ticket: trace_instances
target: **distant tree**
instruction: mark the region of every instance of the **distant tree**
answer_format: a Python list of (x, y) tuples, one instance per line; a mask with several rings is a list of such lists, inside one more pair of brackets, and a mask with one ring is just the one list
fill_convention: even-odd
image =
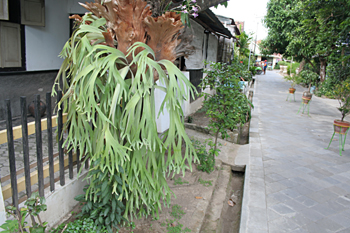
[(238, 48), (239, 55), (239, 59), (246, 58), (244, 57), (249, 57), (249, 46), (252, 40), (252, 37), (245, 32), (244, 31), (238, 36), (237, 36), (239, 43), (239, 50)]
[(319, 75), (320, 73), (320, 81), (324, 82), (326, 71), (326, 66), (329, 58), (332, 54), (340, 51), (344, 51), (346, 44), (342, 42), (348, 37), (350, 26), (350, 1), (346, 0), (331, 1), (327, 0), (271, 0), (268, 4), (267, 14), (264, 20), (265, 24), (269, 31), (267, 39), (262, 43), (263, 53), (270, 53), (277, 52), (286, 55), (297, 55), (297, 59), (304, 59), (312, 65), (312, 59), (320, 64)]

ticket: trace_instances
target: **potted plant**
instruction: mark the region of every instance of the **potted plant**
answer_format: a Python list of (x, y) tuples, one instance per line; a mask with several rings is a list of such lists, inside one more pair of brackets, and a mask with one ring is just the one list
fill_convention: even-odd
[(312, 94), (310, 91), (311, 87), (315, 85), (318, 79), (318, 74), (312, 71), (308, 70), (304, 70), (300, 73), (300, 77), (307, 86), (308, 88), (308, 90), (303, 93), (303, 97), (302, 98), (304, 102), (307, 101), (307, 102), (311, 100), (312, 96)]
[(290, 82), (291, 87), (289, 88), (289, 92), (290, 94), (294, 94), (296, 90), (295, 87), (297, 80), (296, 81), (296, 76), (292, 76), (288, 75), (283, 78), (288, 81), (289, 82)]
[(342, 134), (346, 134), (346, 133), (350, 126), (350, 122), (344, 121), (345, 116), (350, 113), (350, 78), (348, 78), (348, 79), (337, 85), (336, 84), (334, 92), (335, 94), (335, 98), (338, 99), (340, 106), (341, 107), (337, 108), (340, 112), (341, 113), (341, 117), (340, 121), (339, 119), (334, 120), (334, 132)]

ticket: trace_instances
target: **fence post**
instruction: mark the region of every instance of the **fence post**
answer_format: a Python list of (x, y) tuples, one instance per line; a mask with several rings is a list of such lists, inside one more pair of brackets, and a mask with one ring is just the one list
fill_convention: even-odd
[(16, 162), (14, 146), (13, 133), (12, 121), (12, 117), (10, 101), (11, 100), (7, 99), (5, 100), (6, 106), (6, 119), (7, 133), (8, 147), (9, 163), (11, 180), (12, 198), (12, 203), (17, 209), (18, 207), (18, 194), (17, 181), (16, 166)]
[(4, 222), (5, 224), (6, 218), (6, 213), (5, 206), (2, 193), (1, 182), (0, 184), (0, 224), (1, 226)]
[(40, 95), (36, 95), (35, 98), (35, 129), (36, 141), (37, 161), (38, 182), (40, 196), (44, 197), (44, 182), (43, 165), (43, 161), (42, 142), (41, 121), (40, 104)]

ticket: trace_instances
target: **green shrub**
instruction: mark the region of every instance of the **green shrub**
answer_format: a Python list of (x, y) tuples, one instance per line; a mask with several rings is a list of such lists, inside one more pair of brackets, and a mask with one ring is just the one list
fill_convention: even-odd
[(197, 166), (197, 169), (205, 172), (210, 173), (214, 170), (215, 162), (214, 157), (207, 152), (206, 147), (206, 141), (203, 145), (200, 141), (191, 139), (194, 147), (197, 154), (197, 156), (200, 162)]
[(281, 66), (285, 66), (289, 64), (289, 63), (285, 61), (282, 61), (278, 62), (278, 65)]
[(278, 62), (274, 67), (274, 69), (280, 69), (280, 64)]
[(291, 64), (289, 62), (287, 69), (287, 73), (289, 74), (293, 73), (291, 74), (296, 74), (296, 69), (299, 68), (300, 65), (301, 64), (296, 62)]
[(335, 98), (337, 98), (340, 105), (340, 106), (341, 107), (337, 108), (340, 112), (342, 116), (341, 121), (343, 121), (345, 116), (349, 114), (350, 112), (350, 78), (341, 83), (336, 85), (334, 90), (335, 96)]
[(318, 74), (312, 71), (308, 70), (302, 70), (304, 71), (300, 72), (298, 76), (299, 76), (298, 80), (299, 84), (301, 84), (305, 86), (309, 87), (316, 84), (318, 80), (319, 76)]
[[(63, 223), (61, 224), (56, 228), (51, 230), (50, 233), (61, 233), (63, 229), (65, 229), (64, 232), (75, 233), (82, 233), (80, 232), (89, 233), (94, 233), (98, 231), (98, 228), (94, 223), (94, 221), (90, 218), (83, 218), (81, 219), (76, 219), (75, 221), (67, 223)], [(108, 232), (105, 227), (101, 229), (99, 231), (101, 233), (106, 233)]]

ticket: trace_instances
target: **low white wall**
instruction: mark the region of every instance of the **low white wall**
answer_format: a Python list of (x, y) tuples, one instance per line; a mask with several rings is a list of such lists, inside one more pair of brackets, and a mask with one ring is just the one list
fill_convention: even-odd
[[(55, 183), (55, 191), (51, 193), (48, 187), (45, 191), (45, 195), (47, 208), (47, 211), (41, 213), (40, 217), (43, 222), (48, 222), (47, 230), (58, 224), (65, 218), (69, 215), (74, 206), (75, 206), (79, 203), (73, 199), (74, 197), (80, 194), (83, 194), (83, 188), (88, 183), (84, 179), (87, 174), (87, 170), (83, 170), (78, 179), (75, 172), (73, 180), (69, 180), (68, 173), (65, 177), (66, 182), (65, 186), (60, 186), (59, 181)], [(8, 219), (6, 217), (4, 204), (1, 187), (0, 188), (0, 226)], [(32, 223), (30, 217), (27, 217), (26, 220), (28, 224)], [(20, 208), (23, 207), (24, 203), (20, 203)]]
[[(1, 184), (0, 182), (0, 224), (1, 226), (4, 222), (5, 224), (6, 218), (6, 212), (3, 198)], [(1, 229), (0, 231), (2, 231)]]
[[(40, 214), (42, 221), (48, 222), (48, 229), (56, 225), (62, 221), (67, 215), (69, 215), (72, 210), (78, 203), (74, 198), (76, 196), (84, 193), (83, 190), (84, 186), (88, 183), (84, 179), (87, 174), (87, 170), (85, 170), (80, 175), (78, 179), (74, 178), (70, 180), (67, 175), (65, 178), (66, 183), (65, 186), (60, 186), (58, 181), (55, 185), (55, 191), (51, 193), (49, 190), (45, 193), (47, 209), (45, 212)], [(75, 173), (73, 177), (78, 177)]]
[[(183, 111), (185, 117), (190, 115), (194, 113), (199, 109), (202, 107), (202, 102), (203, 104), (204, 97), (201, 97), (190, 103), (190, 99), (183, 101), (182, 107)], [(214, 91), (209, 88), (205, 88), (207, 89), (202, 90), (202, 92), (209, 93), (213, 93)], [(188, 79), (189, 79), (189, 72), (183, 72)], [(203, 73), (203, 78), (208, 74)]]

